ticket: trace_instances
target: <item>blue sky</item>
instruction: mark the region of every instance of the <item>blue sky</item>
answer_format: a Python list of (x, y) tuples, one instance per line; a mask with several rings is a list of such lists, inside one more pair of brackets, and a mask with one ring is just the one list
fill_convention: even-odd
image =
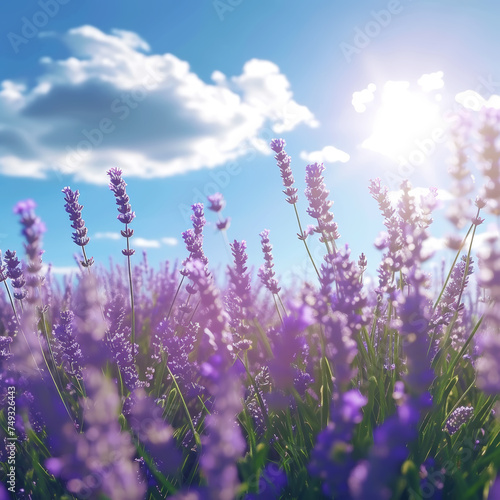
[[(47, 227), (44, 259), (60, 269), (73, 266), (74, 245), (61, 191), (65, 185), (79, 190), (91, 241), (87, 253), (105, 264), (111, 254), (120, 260), (123, 242), (114, 236), (121, 229), (105, 172), (112, 165), (123, 169), (134, 211), (135, 250), (147, 249), (151, 263), (186, 257), (180, 234), (189, 227), (188, 207), (218, 189), (228, 201), (223, 214), (233, 219), (227, 237), (247, 240), (251, 263), (260, 265), (260, 231), (270, 228), (278, 273), (309, 273), (292, 208), (284, 201), (279, 173), (267, 142), (274, 137), (285, 137), (300, 195), (299, 206), (304, 226), (311, 223), (303, 194), (305, 165), (313, 161), (325, 161), (325, 174), (341, 236), (340, 244), (350, 243), (354, 254), (368, 253), (370, 271), (375, 272), (378, 256), (372, 242), (384, 225), (368, 192), (368, 179), (380, 176), (394, 190), (403, 171), (415, 187), (439, 186), (445, 204), (448, 185), (444, 129), (447, 116), (462, 106), (473, 107), (500, 92), (500, 71), (496, 65), (500, 35), (497, 24), (500, 7), (495, 1), (444, 1), (392, 0), (351, 2), (263, 0), (179, 1), (151, 0), (120, 2), (43, 0), (6, 3), (0, 17), (0, 205), (0, 249), (20, 249), (22, 243), (12, 206), (21, 199), (33, 198)], [(214, 266), (228, 263), (222, 237), (216, 232), (214, 213), (207, 213), (206, 252)], [(433, 234), (438, 240), (448, 227), (438, 224)]]

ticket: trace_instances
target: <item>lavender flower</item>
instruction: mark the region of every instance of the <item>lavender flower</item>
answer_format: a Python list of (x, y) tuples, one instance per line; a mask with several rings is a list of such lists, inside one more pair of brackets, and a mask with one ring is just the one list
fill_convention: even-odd
[(163, 419), (163, 408), (157, 404), (152, 398), (148, 396), (143, 388), (139, 388), (134, 390), (125, 403), (123, 411), (132, 429), (139, 440), (146, 448), (149, 454), (154, 460), (156, 468), (163, 474), (175, 474), (180, 464), (182, 458), (175, 446), (175, 442), (173, 438), (173, 428)]
[(205, 255), (203, 249), (203, 229), (206, 223), (206, 220), (204, 216), (203, 204), (198, 203), (191, 206), (193, 213), (191, 219), (193, 225), (193, 229), (190, 229), (182, 233), (186, 248), (189, 253), (189, 257), (183, 262), (184, 270), (180, 272), (184, 275), (188, 274), (185, 269), (188, 262), (195, 260), (203, 262), (205, 266), (208, 264), (208, 260)]
[(491, 108), (485, 108), (482, 112), (482, 126), (479, 132), (482, 140), (480, 147), (480, 155), (482, 172), (486, 179), (486, 182), (482, 189), (482, 197), (489, 202), (487, 209), (497, 216), (500, 215), (500, 150), (498, 146), (500, 116), (498, 110)]
[(446, 214), (448, 218), (457, 228), (461, 228), (471, 216), (471, 206), (469, 194), (474, 188), (474, 181), (468, 166), (468, 149), (470, 145), (469, 139), (471, 122), (469, 116), (464, 113), (457, 114), (455, 122), (451, 129), (451, 133), (452, 139), (451, 143), (452, 155), (452, 160), (448, 170), (453, 180), (451, 188), (451, 192), (455, 197), (449, 207)]
[(58, 363), (62, 363), (67, 374), (74, 376), (78, 379), (82, 379), (82, 354), (80, 346), (73, 333), (72, 324), (74, 317), (73, 312), (69, 310), (60, 312), (60, 324), (54, 327), (54, 335), (56, 340), (55, 355)]
[(86, 364), (101, 368), (104, 366), (109, 358), (109, 354), (104, 343), (107, 326), (102, 316), (101, 305), (96, 278), (90, 274), (83, 274), (80, 278), (80, 285), (74, 302), (78, 305), (74, 309), (75, 316), (74, 323), (75, 329), (78, 333), (77, 340), (81, 348), (83, 359)]
[(238, 299), (239, 304), (242, 308), (246, 308), (250, 307), (252, 303), (251, 288), (251, 277), (246, 266), (246, 262), (248, 258), (246, 251), (247, 246), (246, 241), (242, 240), (241, 243), (235, 240), (230, 245), (234, 260), (234, 267), (228, 267), (231, 286), (232, 291)]
[(311, 458), (308, 468), (311, 475), (319, 477), (323, 480), (323, 493), (329, 497), (349, 498), (347, 479), (356, 462), (352, 456), (353, 448), (351, 441), (355, 425), (361, 422), (363, 416), (361, 409), (369, 401), (355, 389), (344, 393), (337, 400), (332, 402), (330, 414), (331, 419), (326, 428), (318, 434), (315, 446), (311, 454)]
[(334, 202), (328, 199), (329, 191), (326, 187), (323, 176), (324, 167), (323, 164), (314, 163), (306, 166), (306, 182), (307, 186), (305, 194), (309, 202), (309, 207), (307, 211), (310, 216), (316, 219), (318, 223), (316, 231), (321, 234), (320, 241), (334, 244), (334, 241), (341, 237), (339, 236), (337, 223), (333, 222), (334, 215), (329, 211)]
[(0, 250), (0, 283), (6, 281), (8, 277), (7, 272), (7, 266), (3, 264), (2, 256)]
[(498, 239), (489, 239), (486, 248), (480, 253), (479, 267), (480, 271), (478, 280), (480, 285), (489, 291), (490, 297), (490, 302), (489, 306), (485, 312), (485, 317), (487, 329), (479, 341), (479, 345), (482, 355), (477, 361), (476, 365), (478, 377), (478, 384), (485, 393), (492, 394), (496, 394), (500, 393), (500, 365), (498, 361), (500, 354), (500, 316), (498, 305), (500, 298), (500, 248)]
[(133, 350), (137, 350), (137, 343), (134, 347), (129, 340), (130, 336), (130, 327), (125, 324), (125, 318), (126, 314), (124, 306), (124, 297), (118, 294), (110, 300), (105, 313), (109, 326), (106, 337), (106, 342), (119, 368), (126, 386), (130, 390), (140, 386), (137, 369), (134, 363)]
[(135, 449), (128, 433), (122, 432), (118, 420), (118, 413), (121, 402), (115, 385), (97, 369), (91, 368), (85, 373), (85, 385), (88, 395), (84, 403), (85, 432), (81, 434), (75, 433), (73, 428), (67, 427), (65, 432), (68, 448), (66, 453), (57, 458), (51, 458), (46, 461), (46, 467), (52, 474), (63, 479), (70, 492), (81, 497), (96, 498), (103, 496), (112, 500), (135, 500), (144, 496), (146, 488), (144, 483), (139, 481), (139, 465), (134, 461)]
[(439, 340), (446, 326), (449, 325), (456, 313), (456, 316), (453, 326), (453, 332), (451, 336), (452, 344), (455, 349), (459, 348), (466, 340), (466, 338), (460, 338), (457, 334), (460, 330), (462, 325), (464, 304), (461, 300), (464, 291), (468, 284), (469, 278), (473, 271), (473, 260), (471, 259), (467, 263), (467, 256), (463, 255), (460, 261), (456, 264), (451, 273), (449, 281), (445, 289), (432, 318), (432, 323), (435, 327), (437, 335), (437, 339)]
[(207, 198), (210, 203), (210, 205), (208, 209), (215, 212), (216, 213), (220, 212), (225, 206), (225, 201), (222, 194), (220, 193), (216, 193), (214, 194), (207, 197)]
[(131, 211), (131, 206), (129, 202), (129, 197), (126, 192), (126, 184), (122, 177), (122, 170), (118, 168), (110, 168), (107, 173), (110, 178), (109, 188), (114, 193), (119, 214), (117, 217), (119, 221), (125, 224), (125, 230), (120, 231), (123, 237), (127, 238), (127, 249), (122, 250), (122, 253), (127, 256), (132, 256), (135, 252), (135, 250), (129, 248), (128, 239), (133, 235), (134, 231), (128, 227), (135, 217), (135, 212)]
[(289, 157), (283, 147), (287, 144), (284, 139), (273, 139), (270, 145), (272, 150), (276, 152), (275, 159), (277, 160), (277, 164), (279, 168), (285, 189), (283, 193), (287, 196), (286, 201), (293, 205), (297, 203), (298, 199), (297, 192), (297, 188), (293, 187), (294, 179), (290, 165), (291, 161), (291, 157)]
[(351, 472), (348, 481), (349, 491), (353, 499), (389, 500), (392, 495), (390, 484), (393, 478), (397, 476), (404, 461), (408, 455), (408, 444), (416, 438), (418, 434), (417, 428), (419, 419), (419, 412), (414, 401), (411, 400), (399, 407), (397, 413), (388, 418), (383, 424), (376, 428), (373, 434), (374, 442), (367, 460), (359, 462)]
[(230, 223), (231, 219), (232, 218), (228, 217), (225, 219), (221, 220), (216, 223), (216, 227), (221, 231), (226, 230), (230, 227)]
[(261, 266), (258, 272), (258, 276), (263, 284), (271, 293), (276, 294), (281, 290), (275, 277), (275, 273), (273, 269), (274, 265), (272, 251), (272, 246), (269, 239), (269, 230), (266, 229), (260, 233), (261, 239), (262, 251), (264, 255), (265, 264)]
[(234, 373), (234, 368), (228, 373), (212, 364), (210, 372), (214, 385), (213, 393), (215, 397), (215, 410), (206, 418), (207, 428), (207, 434), (202, 438), (203, 452), (200, 462), (203, 473), (207, 481), (208, 498), (212, 500), (232, 500), (236, 495), (239, 483), (236, 462), (243, 454), (245, 450), (245, 442), (237, 422), (236, 417), (242, 409), (242, 386), (238, 376)]
[(21, 301), (26, 298), (27, 293), (28, 293), (24, 287), (26, 283), (21, 265), (18, 258), (16, 256), (16, 251), (12, 252), (8, 249), (5, 253), (4, 260), (6, 267), (5, 271), (6, 275), (10, 280), (12, 287), (14, 290), (14, 298)]
[(229, 330), (228, 316), (223, 306), (218, 289), (214, 286), (213, 279), (210, 275), (207, 275), (204, 263), (198, 260), (187, 263), (187, 270), (189, 278), (200, 292), (200, 300), (201, 312), (208, 325), (205, 331), (207, 335), (203, 338), (208, 342), (209, 346), (205, 346), (205, 350), (217, 351), (218, 355), (222, 356), (226, 363), (229, 361), (229, 352), (233, 350), (232, 341), (232, 337)]
[(472, 417), (474, 413), (474, 407), (469, 407), (462, 406), (455, 409), (450, 416), (446, 422), (444, 431), (445, 430), (451, 435), (455, 434), (459, 429), (463, 425), (467, 423)]
[[(85, 246), (89, 243), (90, 239), (87, 235), (88, 231), (82, 218), (82, 212), (83, 206), (78, 203), (79, 191), (77, 190), (73, 192), (69, 186), (62, 189), (62, 191), (65, 195), (65, 209), (69, 216), (71, 222), (72, 222), (71, 226), (74, 230), (72, 237), (75, 244), (81, 247), (83, 251)], [(80, 263), (85, 267), (90, 267), (93, 263), (93, 258), (87, 260), (84, 252), (84, 260)]]
[(14, 213), (20, 215), (20, 221), (23, 227), (22, 233), (26, 240), (25, 247), (28, 259), (26, 285), (33, 290), (28, 299), (32, 301), (36, 300), (34, 289), (38, 288), (43, 282), (43, 277), (39, 274), (42, 268), (42, 261), (41, 256), (44, 252), (40, 249), (42, 236), (46, 229), (44, 223), (36, 215), (34, 210), (36, 205), (32, 199), (19, 202), (14, 208)]
[(245, 349), (250, 346), (250, 342), (244, 339), (249, 330), (247, 319), (249, 315), (249, 310), (252, 305), (251, 282), (251, 277), (246, 266), (246, 262), (248, 258), (246, 251), (246, 242), (234, 240), (230, 245), (234, 260), (234, 267), (228, 266), (230, 289), (228, 293), (226, 301), (230, 315), (230, 324), (234, 334), (240, 339), (237, 343), (237, 349)]
[(268, 362), (269, 370), (273, 383), (274, 387), (278, 389), (285, 389), (293, 386), (297, 370), (291, 363), (299, 363), (299, 354), (304, 350), (305, 344), (305, 340), (301, 335), (306, 328), (313, 323), (312, 312), (309, 306), (305, 304), (300, 304), (290, 303), (288, 307), (292, 313), (284, 317), (280, 330), (273, 337), (273, 341), (274, 347), (273, 352), (277, 354)]

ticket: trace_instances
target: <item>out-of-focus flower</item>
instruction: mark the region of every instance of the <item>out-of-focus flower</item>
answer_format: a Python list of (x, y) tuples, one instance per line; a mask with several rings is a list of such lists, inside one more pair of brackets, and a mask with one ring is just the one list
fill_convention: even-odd
[(218, 378), (217, 384), (214, 384), (215, 410), (206, 418), (207, 434), (202, 438), (203, 450), (200, 462), (201, 468), (206, 479), (210, 499), (233, 500), (237, 492), (239, 482), (236, 461), (241, 458), (245, 450), (245, 442), (236, 418), (238, 414), (242, 409), (242, 386), (238, 376), (234, 373), (228, 372)]
[(54, 327), (54, 334), (56, 341), (56, 346), (55, 353), (59, 362), (61, 362), (65, 368), (66, 373), (74, 376), (80, 380), (82, 377), (82, 368), (81, 364), (82, 360), (82, 354), (80, 346), (75, 337), (72, 326), (74, 315), (72, 311), (68, 310), (60, 312), (60, 323)]
[(482, 124), (479, 132), (481, 141), (479, 147), (480, 167), (486, 180), (481, 193), (483, 199), (488, 202), (486, 209), (495, 215), (500, 215), (500, 149), (498, 145), (498, 141), (500, 136), (500, 114), (497, 109), (485, 107), (481, 113)]
[(225, 201), (222, 194), (220, 193), (216, 193), (212, 195), (209, 195), (207, 198), (210, 203), (210, 205), (208, 209), (217, 213), (221, 211), (225, 206)]
[(322, 479), (323, 483), (323, 492), (327, 497), (349, 498), (349, 492), (347, 480), (356, 462), (352, 456), (353, 447), (351, 441), (354, 428), (362, 419), (362, 409), (369, 401), (355, 389), (343, 393), (331, 406), (331, 417), (327, 427), (318, 434), (315, 446), (311, 454), (311, 460), (308, 467), (310, 473)]
[(230, 224), (231, 218), (227, 217), (227, 218), (216, 223), (216, 227), (220, 230), (226, 230), (229, 228)]
[(97, 498), (104, 496), (113, 500), (136, 500), (143, 497), (146, 491), (145, 483), (140, 481), (138, 463), (134, 460), (135, 450), (129, 433), (121, 431), (118, 415), (121, 402), (115, 385), (96, 368), (88, 368), (84, 375), (85, 386), (87, 391), (84, 407), (85, 428), (83, 433), (77, 434), (72, 427), (66, 427), (67, 452), (59, 457), (48, 458), (45, 464), (50, 473), (64, 480), (69, 491), (78, 496), (89, 498)]
[(46, 229), (45, 225), (35, 213), (36, 204), (33, 200), (30, 199), (17, 203), (13, 211), (21, 217), (20, 222), (23, 227), (22, 233), (26, 240), (25, 247), (28, 259), (26, 285), (33, 290), (27, 298), (32, 301), (36, 300), (36, 294), (34, 290), (40, 286), (43, 282), (43, 277), (39, 274), (42, 269), (42, 261), (41, 257), (43, 253), (41, 246), (42, 236)]
[(163, 419), (163, 408), (154, 402), (152, 398), (148, 396), (143, 388), (137, 388), (131, 394), (127, 400), (124, 407), (124, 412), (131, 427), (135, 434), (142, 444), (144, 444), (149, 454), (153, 459), (158, 470), (163, 474), (175, 474), (181, 462), (182, 458), (177, 450), (173, 436), (174, 429)]

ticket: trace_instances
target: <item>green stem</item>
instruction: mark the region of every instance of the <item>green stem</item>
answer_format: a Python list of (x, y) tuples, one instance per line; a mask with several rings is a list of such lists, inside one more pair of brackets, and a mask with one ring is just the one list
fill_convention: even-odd
[[(306, 241), (305, 239), (302, 239), (303, 242), (308, 255), (311, 261), (318, 278), (320, 278), (320, 274), (317, 268), (313, 258)], [(304, 235), (301, 224), (300, 219), (296, 205), (297, 204), (293, 204), (294, 209), (298, 224), (301, 237)]]
[(82, 246), (82, 251), (85, 264), (85, 266), (90, 274), (91, 273), (88, 259), (86, 254), (85, 247)]
[(179, 283), (179, 284), (175, 293), (171, 304), (167, 315), (167, 320), (168, 320), (172, 311), (174, 304), (179, 293), (182, 285), (185, 278), (185, 276), (183, 275), (181, 280)]
[(433, 312), (436, 309), (440, 301), (445, 290), (449, 280), (452, 272), (463, 248), (468, 237), (474, 226), (472, 223), (458, 250), (454, 260), (448, 274), (444, 284), (443, 285), (441, 292), (438, 297), (433, 307)]
[(283, 319), (281, 313), (280, 313), (278, 305), (275, 294), (274, 293), (272, 294), (276, 309), (281, 322), (283, 325)]
[[(130, 245), (129, 238), (127, 235), (127, 258), (128, 266), (129, 284), (130, 292), (131, 314), (131, 335), (132, 351), (133, 361), (135, 365), (136, 354), (135, 351), (135, 313), (134, 300), (133, 287), (132, 272), (130, 254)], [(125, 233), (128, 229), (128, 223), (125, 226)]]
[(195, 439), (195, 441), (199, 448), (201, 454), (201, 440), (199, 435), (195, 428), (190, 414), (187, 405), (180, 389), (174, 375), (173, 374), (168, 366), (167, 361), (165, 361), (165, 367), (169, 374), (178, 393), (184, 408), (192, 432)]

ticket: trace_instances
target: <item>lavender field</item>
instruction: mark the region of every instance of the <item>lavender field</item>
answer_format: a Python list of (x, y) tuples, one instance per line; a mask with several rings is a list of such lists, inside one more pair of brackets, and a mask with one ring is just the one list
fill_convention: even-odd
[[(437, 258), (426, 245), (438, 195), (431, 186), (422, 196), (404, 179), (398, 201), (390, 201), (387, 187), (377, 177), (365, 188), (374, 210), (380, 210), (379, 262), (371, 265), (375, 275), (368, 280), (366, 255), (354, 255), (340, 236), (343, 221), (334, 219), (333, 198), (325, 184), (322, 163), (306, 165), (305, 192), (298, 190), (284, 139), (274, 139), (270, 144), (276, 159), (271, 175), (282, 176), (284, 197), (277, 191), (275, 200), (289, 205), (289, 217), (297, 221), (298, 240), (315, 278), (284, 287), (274, 270), (273, 235), (262, 220), (262, 233), (227, 242), (234, 262), (225, 269), (214, 270), (203, 249), (206, 239), (218, 236), (203, 233), (207, 219), (217, 220), (218, 232), (227, 235), (229, 210), (220, 192), (192, 206), (192, 226), (182, 233), (185, 250), (183, 262), (149, 266), (147, 256), (134, 251), (134, 229), (141, 225), (141, 210), (127, 194), (127, 185), (119, 168), (108, 170), (110, 197), (115, 197), (124, 255), (114, 255), (111, 267), (94, 261), (82, 204), (88, 204), (74, 188), (61, 186), (60, 205), (68, 214), (79, 263), (77, 275), (59, 280), (41, 269), (51, 256), (43, 253), (44, 226), (33, 200), (20, 201), (13, 209), (22, 229), (24, 248), (2, 247), (0, 316), (2, 471), (1, 499), (14, 484), (17, 498), (192, 499), (494, 499), (500, 498), (500, 424), (495, 410), (500, 389), (500, 247), (497, 235), (485, 241), (477, 252), (473, 249), (477, 229), (500, 216), (500, 113), (487, 108), (475, 122), (466, 113), (456, 117), (450, 129), (450, 182), (454, 196), (447, 213), (457, 230), (446, 239), (456, 257), (442, 274), (429, 272), (428, 263)], [(247, 241), (262, 245), (262, 266), (257, 270), (247, 265)], [(318, 238), (324, 248), (322, 260), (314, 259), (308, 246)], [(306, 214), (296, 208), (299, 199), (307, 202)]]

